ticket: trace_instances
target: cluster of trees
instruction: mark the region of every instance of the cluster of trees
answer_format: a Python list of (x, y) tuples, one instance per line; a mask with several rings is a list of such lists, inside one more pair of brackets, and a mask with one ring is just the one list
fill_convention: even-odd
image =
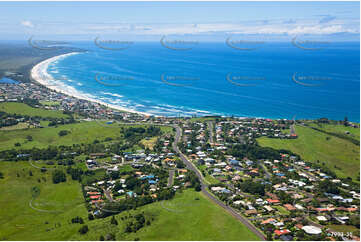
[(87, 225), (83, 225), (79, 230), (79, 233), (82, 234), (86, 234), (89, 230), (88, 226)]
[(76, 217), (71, 219), (72, 224), (73, 223), (76, 223), (83, 224), (84, 222), (82, 218), (78, 216)]
[(155, 201), (166, 200), (168, 200), (174, 197), (175, 193), (176, 192), (172, 189), (162, 189), (156, 193), (157, 197), (158, 198), (154, 198), (149, 195), (148, 195), (133, 197), (115, 202), (110, 203), (106, 203), (102, 209), (101, 210), (101, 214), (98, 215), (98, 217), (105, 217), (113, 215), (128, 210), (137, 209), (135, 208), (140, 207), (151, 203)]
[(74, 116), (70, 116), (70, 118), (65, 118), (67, 119), (61, 118), (53, 118), (49, 119), (50, 121), (48, 125), (50, 127), (60, 125), (70, 124), (78, 122), (72, 117)]
[(338, 188), (337, 184), (334, 183), (326, 179), (327, 180), (321, 181), (320, 181), (318, 185), (319, 185), (319, 190), (323, 192), (335, 194), (339, 194), (340, 192), (339, 188)]
[(151, 126), (147, 128), (146, 129), (142, 127), (131, 127), (124, 130), (124, 136), (125, 138), (129, 138), (133, 136), (145, 135), (148, 136), (155, 136), (160, 135), (161, 131), (161, 130), (159, 127)]
[(245, 180), (244, 182), (238, 183), (239, 188), (243, 191), (247, 193), (256, 194), (261, 195), (259, 196), (264, 196), (265, 192), (265, 185), (261, 184), (261, 183), (250, 180)]
[[(41, 149), (37, 148), (27, 149), (22, 149), (16, 150), (14, 149), (2, 151), (0, 153), (0, 159), (12, 160), (15, 161), (24, 160), (28, 160), (31, 158), (34, 160), (59, 160), (70, 159), (75, 158), (76, 154), (93, 153), (103, 152), (106, 148), (103, 144), (74, 144), (71, 146), (49, 146), (46, 148)], [(33, 139), (30, 135), (26, 138), (30, 141)], [(26, 156), (17, 156), (20, 154), (29, 154)]]
[(237, 144), (227, 150), (227, 154), (231, 155), (240, 159), (242, 159), (246, 157), (252, 160), (263, 159), (272, 159), (270, 160), (280, 159), (280, 153), (293, 155), (298, 156), (287, 150), (278, 150), (268, 147), (262, 147), (257, 145), (241, 144)]
[(190, 182), (192, 188), (193, 187), (194, 187), (196, 191), (201, 191), (201, 184), (199, 179), (194, 171), (190, 170), (188, 170), (187, 174), (184, 180), (186, 181), (184, 182)]
[(68, 134), (69, 133), (71, 132), (67, 130), (61, 130), (61, 132), (60, 130), (58, 134), (61, 138), (61, 136), (64, 136)]
[(23, 116), (15, 114), (9, 114), (4, 112), (0, 112), (0, 128), (3, 127), (5, 127), (15, 125), (19, 123), (20, 122), (16, 120), (22, 118), (24, 122), (29, 120), (29, 116)]
[(60, 183), (61, 182), (65, 182), (66, 180), (66, 174), (61, 170), (57, 170), (59, 169), (55, 170), (52, 173), (52, 180), (54, 184)]
[[(127, 233), (136, 232), (140, 229), (144, 227), (146, 224), (146, 220), (144, 214), (140, 213), (133, 216), (134, 220), (132, 221), (127, 222), (125, 229), (126, 234)], [(148, 226), (150, 224), (149, 222)]]
[(156, 136), (161, 135), (161, 130), (159, 127), (151, 126), (147, 128), (139, 127), (130, 127), (125, 129), (121, 129), (120, 133), (124, 133), (124, 137), (127, 141), (127, 144), (123, 144), (122, 150), (132, 147), (144, 138), (148, 137), (152, 137)]
[(73, 168), (69, 166), (66, 170), (67, 174), (69, 174), (71, 176), (72, 180), (76, 180), (81, 181), (82, 176), (84, 173), (82, 169), (78, 168)]
[[(61, 118), (52, 118), (48, 117), (32, 116), (17, 114), (12, 114), (1, 111), (0, 114), (0, 128), (3, 127), (15, 125), (19, 123), (19, 121), (24, 122), (31, 121), (38, 124), (43, 120), (49, 121), (48, 127), (49, 126), (53, 126), (58, 125), (75, 123), (76, 121), (70, 114), (69, 118), (65, 118), (67, 119)], [(37, 100), (33, 100), (36, 101), (37, 103)]]

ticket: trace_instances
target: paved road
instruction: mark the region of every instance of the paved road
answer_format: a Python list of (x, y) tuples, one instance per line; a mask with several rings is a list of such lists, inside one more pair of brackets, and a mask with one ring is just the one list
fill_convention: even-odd
[(130, 125), (141, 124), (149, 124), (163, 126), (171, 126), (175, 128), (176, 128), (176, 136), (172, 146), (175, 152), (178, 153), (181, 159), (188, 169), (194, 171), (198, 178), (199, 178), (201, 185), (202, 192), (212, 201), (219, 206), (223, 208), (246, 226), (255, 234), (262, 240), (266, 240), (265, 236), (250, 222), (245, 218), (239, 214), (238, 214), (236, 210), (226, 205), (222, 202), (220, 201), (210, 193), (209, 193), (207, 189), (207, 185), (204, 183), (204, 179), (202, 175), (199, 171), (183, 154), (179, 149), (177, 145), (181, 137), (181, 130), (179, 126), (175, 125), (156, 124), (152, 123), (125, 123), (117, 122), (120, 124), (126, 124)]
[(166, 185), (169, 187), (171, 187), (173, 184), (174, 179), (173, 179), (175, 171), (176, 170), (170, 169), (169, 172), (168, 184)]
[(290, 127), (290, 134), (293, 135), (291, 134), (296, 134), (295, 127), (295, 120), (296, 114), (293, 118), (293, 122), (291, 126)]
[(241, 222), (246, 226), (255, 234), (262, 240), (266, 240), (265, 236), (250, 222), (245, 218), (239, 214), (236, 210), (226, 205), (215, 197), (213, 194), (209, 193), (207, 189), (207, 185), (204, 182), (203, 176), (200, 173), (192, 163), (182, 154), (177, 145), (179, 141), (181, 134), (181, 130), (177, 125), (176, 128), (176, 136), (175, 140), (172, 145), (174, 150), (178, 153), (181, 159), (187, 167), (189, 169), (195, 172), (201, 183), (201, 187), (203, 194), (204, 194), (213, 202), (224, 209)]
[(291, 136), (292, 134), (296, 134), (295, 129), (295, 124), (292, 124), (290, 127), (290, 132)]
[(209, 131), (209, 135), (210, 143), (213, 144), (214, 144), (213, 133), (214, 135), (213, 131), (214, 131), (213, 123), (212, 121), (208, 121), (207, 124)]
[(263, 169), (265, 173), (266, 179), (270, 179), (272, 175), (268, 172), (267, 168), (265, 167), (263, 163), (259, 162), (258, 163), (262, 169)]
[(113, 202), (113, 198), (112, 197), (111, 192), (112, 191), (103, 189), (105, 195), (107, 199), (111, 202)]
[(294, 163), (294, 166), (296, 169), (297, 170), (303, 173), (304, 173), (310, 177), (317, 181), (320, 180), (318, 177), (312, 174), (306, 170), (301, 166), (295, 165)]

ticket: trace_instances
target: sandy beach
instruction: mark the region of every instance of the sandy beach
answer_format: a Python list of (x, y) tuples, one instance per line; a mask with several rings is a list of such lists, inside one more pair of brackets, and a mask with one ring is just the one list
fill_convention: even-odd
[(88, 96), (88, 95), (80, 92), (74, 88), (65, 84), (60, 80), (55, 79), (47, 72), (48, 66), (52, 63), (73, 55), (81, 54), (81, 52), (71, 52), (73, 53), (64, 54), (47, 59), (39, 63), (32, 68), (31, 73), (31, 77), (33, 80), (46, 87), (57, 92), (76, 98), (93, 102), (100, 104), (119, 111), (135, 113), (144, 115), (149, 116), (156, 116), (151, 114), (134, 110), (129, 109), (115, 105), (106, 103), (102, 101), (100, 101)]

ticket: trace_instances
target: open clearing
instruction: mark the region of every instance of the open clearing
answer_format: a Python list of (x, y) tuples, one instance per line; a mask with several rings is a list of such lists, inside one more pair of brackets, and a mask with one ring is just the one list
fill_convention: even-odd
[(11, 114), (20, 114), (30, 116), (35, 116), (51, 118), (69, 118), (69, 116), (64, 114), (60, 111), (56, 111), (30, 107), (29, 105), (22, 103), (11, 102), (8, 102), (4, 103), (0, 103), (0, 111), (5, 112)]
[(147, 218), (154, 218), (150, 225), (146, 226), (135, 233), (124, 233), (125, 223), (120, 218), (126, 215), (129, 216), (129, 212), (124, 212), (115, 216), (120, 225), (110, 225), (110, 217), (102, 220), (96, 220), (88, 222), (89, 230), (88, 234), (82, 235), (78, 234), (70, 239), (75, 240), (99, 240), (100, 235), (104, 236), (108, 233), (114, 233), (117, 240), (133, 240), (138, 237), (141, 240), (223, 240), (258, 240), (258, 238), (241, 223), (234, 218), (221, 208), (215, 205), (200, 193), (191, 190), (187, 190), (180, 194), (177, 194), (175, 198), (171, 200), (150, 204), (135, 210), (130, 211), (130, 214), (135, 215), (143, 212)]
[[(119, 225), (110, 225), (110, 217), (104, 219), (88, 220), (79, 183), (67, 177), (67, 183), (53, 184), (51, 180), (51, 172), (42, 173), (27, 162), (0, 162), (0, 170), (4, 175), (4, 179), (0, 179), (0, 188), (3, 194), (0, 198), (0, 240), (26, 240), (30, 238), (34, 240), (99, 240), (100, 235), (105, 235), (109, 233), (114, 233), (117, 240), (133, 240), (137, 238), (144, 240), (257, 240), (259, 239), (241, 223), (235, 219), (225, 211), (210, 201), (200, 193), (190, 190), (177, 194), (175, 198), (168, 201), (158, 202), (116, 215)], [(146, 226), (135, 233), (124, 233), (125, 223), (120, 218), (126, 215), (143, 213), (148, 217), (154, 218), (150, 225)], [(82, 224), (71, 224), (70, 220), (77, 216), (83, 217), (85, 224), (89, 226), (89, 232), (83, 236), (78, 231)], [(40, 193), (31, 203), (32, 197), (31, 189), (35, 186), (40, 189)], [(31, 177), (29, 171), (33, 172)]]
[[(0, 197), (0, 239), (3, 240), (32, 240), (67, 240), (80, 229), (80, 224), (73, 224), (69, 223), (71, 219), (76, 216), (81, 216), (85, 218), (87, 214), (80, 186), (78, 182), (72, 180), (68, 177), (66, 183), (53, 184), (51, 178), (51, 172), (42, 173), (40, 170), (33, 167), (27, 162), (0, 162), (0, 170), (4, 175), (4, 179), (0, 179), (0, 189), (3, 193)], [(39, 195), (32, 201), (32, 194), (31, 189), (36, 186), (40, 189)], [(31, 170), (32, 176), (29, 175)]]
[[(80, 144), (82, 143), (86, 144), (94, 142), (96, 140), (102, 141), (107, 137), (115, 139), (120, 137), (121, 135), (120, 131), (122, 127), (128, 128), (129, 127), (149, 127), (144, 125), (121, 125), (117, 124), (107, 125), (103, 123), (92, 121), (94, 122), (84, 122), (64, 125), (60, 125), (56, 127), (37, 128), (21, 130), (1, 131), (0, 129), (0, 150), (6, 150), (15, 148), (17, 149), (30, 149), (34, 147), (39, 148), (47, 148), (49, 145), (58, 146), (62, 145), (67, 146), (74, 144)], [(70, 133), (64, 136), (59, 136), (60, 130), (68, 130)], [(171, 128), (161, 126), (161, 130), (165, 132), (172, 132)], [(27, 136), (31, 136), (34, 140), (28, 141)], [(15, 143), (20, 143), (22, 146), (15, 147)]]

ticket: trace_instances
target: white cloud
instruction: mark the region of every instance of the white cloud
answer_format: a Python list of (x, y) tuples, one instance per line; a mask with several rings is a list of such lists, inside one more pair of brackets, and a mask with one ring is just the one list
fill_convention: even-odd
[(32, 28), (34, 27), (34, 24), (30, 21), (26, 20), (22, 20), (24, 21), (21, 21), (21, 25), (25, 27)]

